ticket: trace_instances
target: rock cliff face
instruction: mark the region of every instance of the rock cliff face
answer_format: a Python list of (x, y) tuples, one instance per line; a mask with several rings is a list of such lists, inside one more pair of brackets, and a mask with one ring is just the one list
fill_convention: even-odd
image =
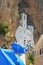
[[(10, 28), (10, 33), (14, 35), (15, 31), (18, 25), (19, 25), (19, 13), (24, 12), (28, 15), (28, 24), (30, 24), (30, 25), (34, 25), (35, 28), (34, 39), (35, 39), (35, 43), (38, 39), (41, 33), (42, 34), (43, 32), (42, 32), (42, 27), (43, 26), (41, 21), (41, 12), (40, 12), (40, 5), (39, 4), (40, 4), (40, 1), (39, 0), (0, 0), (0, 21), (5, 21), (5, 23), (9, 25), (9, 28)], [(20, 12), (18, 13), (18, 12)], [(42, 25), (42, 26), (41, 25)]]
[[(18, 9), (18, 4), (19, 0), (0, 0), (0, 22), (6, 22), (4, 23), (8, 24), (10, 30), (10, 34), (13, 35), (15, 35), (15, 31), (19, 24), (18, 22), (19, 18)], [(1, 40), (1, 36), (0, 39), (0, 43), (1, 43), (4, 41), (4, 37), (2, 42)]]
[(18, 11), (18, 4), (19, 0), (15, 1), (17, 0), (0, 0), (0, 20), (5, 21), (6, 24), (8, 24), (10, 29), (11, 33), (13, 32), (14, 33), (18, 25), (18, 16), (19, 18)]

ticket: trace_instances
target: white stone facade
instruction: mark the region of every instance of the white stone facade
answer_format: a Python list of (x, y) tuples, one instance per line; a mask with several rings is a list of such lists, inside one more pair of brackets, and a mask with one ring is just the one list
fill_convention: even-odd
[[(25, 46), (29, 43), (32, 45), (34, 45), (33, 33), (34, 29), (33, 31), (34, 28), (30, 26), (29, 25), (27, 30), (27, 15), (23, 13), (21, 15), (21, 20), (19, 21), (21, 26), (18, 27), (15, 34), (18, 44), (19, 43), (24, 46), (25, 44)], [(23, 60), (25, 65), (26, 65), (26, 63), (25, 54), (21, 55), (21, 57), (22, 61)], [(23, 59), (23, 57), (24, 57), (24, 58)]]

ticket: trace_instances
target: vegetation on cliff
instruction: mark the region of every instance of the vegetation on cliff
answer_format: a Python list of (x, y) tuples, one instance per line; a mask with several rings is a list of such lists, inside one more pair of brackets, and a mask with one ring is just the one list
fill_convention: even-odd
[(0, 24), (0, 35), (6, 35), (6, 32), (7, 34), (9, 30), (8, 25), (2, 22)]

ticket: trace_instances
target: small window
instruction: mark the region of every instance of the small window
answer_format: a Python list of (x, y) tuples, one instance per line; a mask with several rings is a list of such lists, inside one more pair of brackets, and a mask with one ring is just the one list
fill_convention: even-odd
[(25, 21), (25, 17), (24, 15), (24, 19)]
[(42, 55), (43, 53), (43, 46), (42, 48)]
[(41, 54), (41, 48), (40, 50), (40, 56)]
[(24, 46), (26, 41), (27, 40), (24, 40)]

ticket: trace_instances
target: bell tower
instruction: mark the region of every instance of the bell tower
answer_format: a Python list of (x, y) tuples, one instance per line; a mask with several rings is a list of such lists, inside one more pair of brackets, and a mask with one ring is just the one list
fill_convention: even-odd
[(23, 28), (27, 28), (27, 15), (25, 13), (21, 13), (21, 17), (20, 24)]

